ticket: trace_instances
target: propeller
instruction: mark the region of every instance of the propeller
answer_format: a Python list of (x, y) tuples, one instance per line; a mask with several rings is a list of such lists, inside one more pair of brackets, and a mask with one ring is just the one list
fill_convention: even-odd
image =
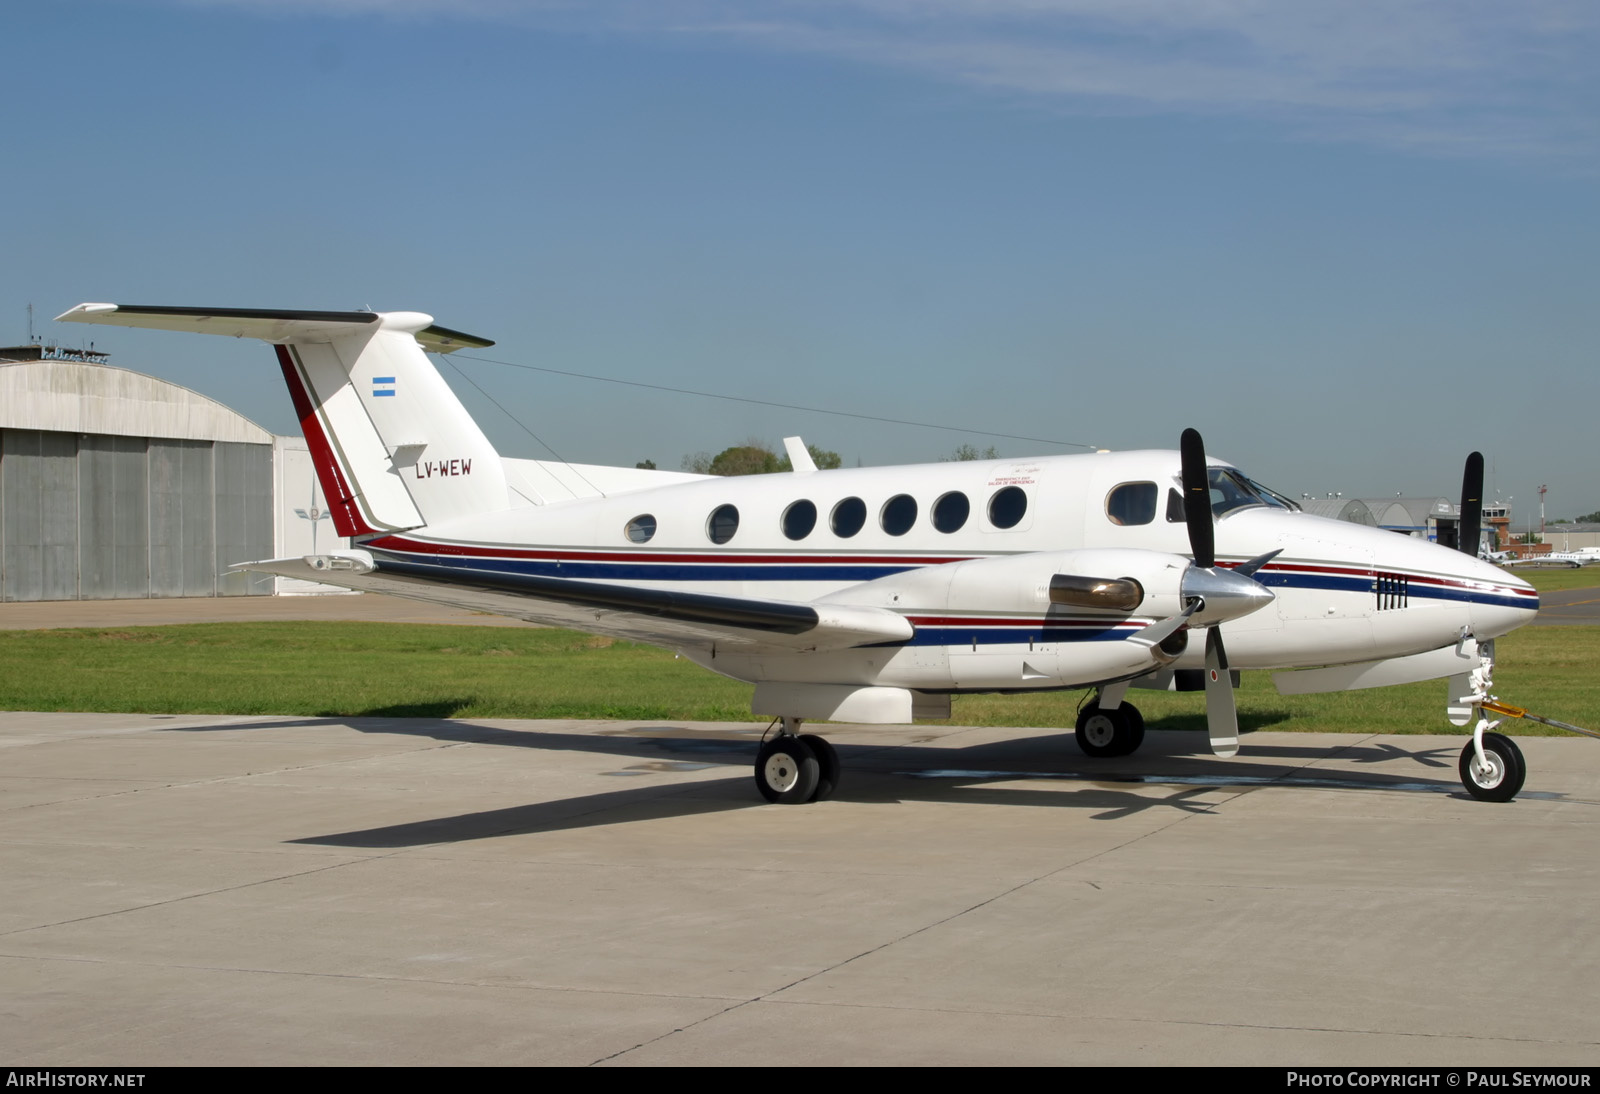
[(1468, 456), (1465, 464), (1458, 525), (1458, 549), (1475, 557), (1478, 553), (1481, 534), (1484, 472), (1484, 458), (1480, 452), (1473, 451)]
[(1214, 567), (1214, 533), (1206, 457), (1202, 437), (1193, 427), (1183, 430), (1180, 443), (1184, 512), (1192, 552), (1196, 566), (1206, 570)]
[[(1186, 527), (1194, 562), (1184, 569), (1178, 586), (1182, 612), (1149, 625), (1127, 640), (1148, 649), (1155, 662), (1166, 665), (1183, 653), (1186, 627), (1206, 629), (1205, 684), (1208, 732), (1213, 753), (1228, 758), (1238, 752), (1237, 716), (1229, 664), (1219, 625), (1258, 610), (1275, 600), (1274, 594), (1253, 576), (1281, 552), (1279, 548), (1232, 567), (1217, 567), (1210, 481), (1202, 438), (1192, 427), (1183, 431), (1180, 444), (1182, 495)], [(1124, 611), (1134, 611), (1144, 600), (1144, 589), (1132, 578), (1106, 579), (1058, 573), (1051, 578), (1048, 598), (1056, 604)]]
[(1186, 604), (1185, 617), (1200, 619), (1195, 625), (1207, 628), (1205, 659), (1205, 687), (1208, 734), (1213, 753), (1225, 758), (1238, 752), (1237, 713), (1228, 661), (1219, 624), (1261, 608), (1275, 599), (1271, 591), (1254, 579), (1254, 574), (1280, 553), (1280, 548), (1232, 568), (1218, 568), (1215, 563), (1215, 539), (1206, 456), (1201, 435), (1193, 428), (1184, 430), (1180, 441), (1184, 511), (1194, 564), (1184, 573), (1179, 590)]

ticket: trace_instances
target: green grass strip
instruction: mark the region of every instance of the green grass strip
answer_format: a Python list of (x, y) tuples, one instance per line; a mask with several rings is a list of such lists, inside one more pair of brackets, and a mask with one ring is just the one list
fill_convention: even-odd
[[(750, 721), (750, 686), (726, 679), (653, 647), (560, 630), (366, 623), (260, 622), (129, 628), (0, 632), (0, 710), (484, 718), (575, 718), (653, 720)], [(1443, 681), (1330, 695), (1279, 697), (1266, 673), (1246, 672), (1238, 696), (1241, 728), (1330, 732), (1433, 733), (1452, 731), (1445, 719)], [(1593, 683), (1593, 667), (1600, 658), (1600, 627), (1522, 628), (1498, 643), (1497, 693), (1537, 714), (1600, 729), (1600, 701)], [(1085, 691), (956, 697), (951, 724), (1070, 728)], [(1136, 690), (1130, 694), (1152, 728), (1204, 730), (1202, 696)], [(1506, 727), (1516, 734), (1559, 734), (1527, 721)]]

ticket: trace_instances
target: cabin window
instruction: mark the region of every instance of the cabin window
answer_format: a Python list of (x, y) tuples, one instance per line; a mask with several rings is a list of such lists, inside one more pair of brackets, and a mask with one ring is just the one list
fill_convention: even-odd
[(712, 514), (707, 523), (707, 535), (714, 544), (726, 544), (734, 537), (739, 525), (739, 513), (736, 507), (730, 504), (719, 506)]
[(936, 529), (943, 533), (954, 533), (964, 526), (970, 513), (970, 501), (964, 493), (958, 491), (948, 493), (940, 497), (935, 503), (932, 510), (932, 521)]
[(815, 504), (808, 500), (800, 500), (790, 505), (783, 513), (781, 519), (781, 527), (784, 535), (791, 540), (800, 540), (806, 538), (814, 529), (817, 519), (817, 510)]
[(859, 497), (850, 497), (837, 502), (831, 513), (830, 524), (834, 533), (841, 538), (851, 538), (863, 528), (867, 515), (867, 510), (864, 502)]
[(1106, 514), (1113, 524), (1133, 526), (1151, 523), (1155, 517), (1159, 492), (1157, 485), (1153, 482), (1122, 483), (1112, 489), (1106, 498)]
[(1010, 529), (1019, 524), (1027, 512), (1028, 504), (1027, 494), (1020, 487), (1008, 486), (996, 492), (991, 498), (988, 505), (988, 514), (990, 522), (996, 527), (1002, 529)]
[(653, 515), (644, 514), (634, 518), (627, 523), (625, 529), (626, 538), (632, 543), (644, 543), (650, 541), (657, 531), (657, 520)]
[(1186, 519), (1182, 497), (1176, 489), (1169, 488), (1168, 493), (1165, 518), (1168, 523), (1184, 523)]
[(915, 523), (918, 511), (917, 502), (911, 496), (902, 494), (892, 497), (883, 507), (880, 513), (880, 525), (885, 532), (892, 536), (900, 536), (907, 533)]

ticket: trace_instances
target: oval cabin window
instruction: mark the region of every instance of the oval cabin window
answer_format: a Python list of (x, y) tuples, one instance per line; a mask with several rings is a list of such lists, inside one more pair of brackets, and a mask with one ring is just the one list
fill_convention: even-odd
[(815, 504), (808, 500), (801, 500), (792, 504), (784, 511), (780, 522), (783, 533), (788, 539), (797, 541), (806, 538), (814, 529), (817, 519), (817, 510)]
[(960, 492), (951, 492), (940, 497), (935, 503), (932, 510), (932, 522), (937, 530), (947, 534), (955, 532), (964, 526), (970, 514), (970, 502), (966, 495)]
[(728, 543), (735, 535), (739, 526), (739, 513), (736, 507), (730, 504), (719, 506), (712, 514), (707, 523), (707, 534), (712, 542), (719, 545)]
[(988, 514), (991, 524), (1000, 529), (1011, 529), (1021, 522), (1026, 514), (1028, 506), (1027, 494), (1020, 487), (1008, 486), (996, 492), (991, 498), (988, 505)]
[(918, 510), (917, 502), (911, 496), (902, 494), (891, 498), (883, 507), (880, 514), (880, 525), (885, 532), (892, 536), (900, 536), (906, 534), (915, 523)]
[(833, 508), (830, 519), (830, 525), (834, 534), (842, 538), (851, 538), (861, 530), (865, 523), (867, 515), (867, 508), (861, 498), (849, 497), (838, 502)]

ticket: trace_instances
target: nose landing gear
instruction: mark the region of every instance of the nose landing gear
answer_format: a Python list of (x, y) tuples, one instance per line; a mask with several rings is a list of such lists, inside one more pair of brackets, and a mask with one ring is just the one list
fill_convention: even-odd
[[(1509, 718), (1521, 718), (1591, 737), (1600, 737), (1600, 733), (1556, 720), (1535, 715), (1525, 709), (1501, 701), (1491, 693), (1494, 658), (1492, 641), (1480, 645), (1480, 663), (1467, 677), (1472, 693), (1455, 699), (1455, 703), (1467, 705), (1476, 716), (1473, 737), (1462, 750), (1458, 768), (1463, 785), (1469, 794), (1479, 800), (1500, 802), (1509, 801), (1522, 789), (1526, 774), (1526, 765), (1521, 750), (1511, 738), (1492, 731)], [(1503, 715), (1491, 721), (1486, 713)]]

